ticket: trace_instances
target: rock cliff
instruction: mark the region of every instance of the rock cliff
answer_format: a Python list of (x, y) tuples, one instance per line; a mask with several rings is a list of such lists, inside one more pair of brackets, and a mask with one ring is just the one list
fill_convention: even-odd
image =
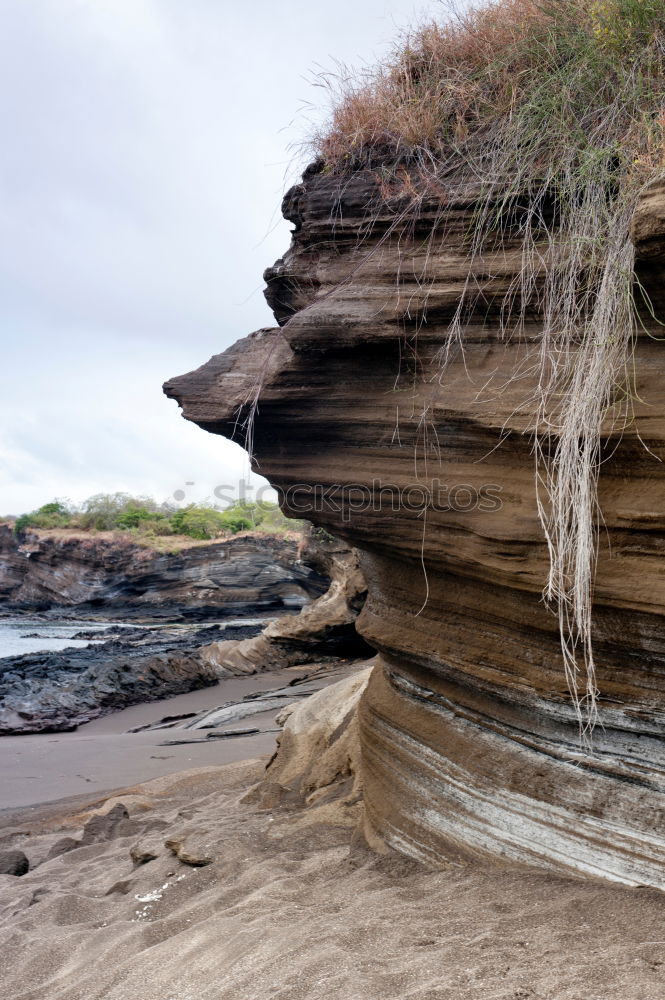
[[(408, 855), (436, 864), (457, 855), (480, 854), (627, 882), (665, 887), (665, 609), (663, 480), (665, 476), (665, 356), (661, 328), (646, 311), (635, 348), (635, 420), (625, 427), (606, 426), (599, 494), (603, 514), (594, 597), (594, 634), (600, 718), (592, 750), (583, 749), (562, 666), (557, 621), (541, 601), (549, 557), (537, 513), (530, 433), (534, 423), (528, 357), (540, 334), (539, 317), (529, 316), (521, 338), (500, 339), (498, 309), (519, 265), (518, 247), (477, 258), (470, 274), (463, 242), (478, 192), (471, 189), (421, 202), (417, 216), (404, 217), (404, 197), (385, 191), (380, 171), (360, 170), (343, 182), (313, 166), (284, 199), (283, 213), (294, 225), (291, 249), (266, 273), (267, 297), (280, 326), (252, 334), (195, 371), (166, 383), (165, 392), (179, 401), (185, 417), (209, 431), (237, 438), (244, 419), (251, 418), (254, 451), (263, 473), (280, 492), (285, 513), (308, 518), (359, 547), (369, 593), (358, 628), (380, 655), (358, 709), (367, 831)], [(642, 281), (659, 316), (665, 315), (665, 194), (656, 185), (639, 208), (633, 229)], [(445, 380), (439, 379), (443, 333), (470, 282), (484, 291), (464, 330), (464, 348), (449, 357)]]
[(218, 542), (193, 546), (174, 552), (160, 552), (122, 537), (101, 537), (88, 534), (31, 532), (19, 541), (9, 525), (0, 525), (0, 608), (28, 609), (75, 609), (78, 614), (94, 611), (162, 617), (175, 614), (203, 618), (209, 615), (248, 613), (268, 608), (304, 605), (310, 598), (325, 591), (328, 579), (299, 559), (296, 543), (279, 537), (243, 535)]
[(199, 653), (216, 668), (221, 677), (227, 673), (249, 673), (311, 662), (321, 662), (343, 658), (355, 659), (372, 655), (372, 650), (356, 631), (356, 621), (366, 599), (367, 588), (359, 565), (358, 553), (336, 538), (317, 538), (314, 532), (302, 542), (301, 554), (305, 561), (331, 581), (327, 592), (307, 605), (296, 615), (284, 616), (271, 621), (259, 635), (244, 639), (213, 642)]
[[(235, 569), (234, 587), (227, 596), (231, 607), (239, 614), (252, 604), (238, 604), (239, 595), (258, 602), (262, 592), (242, 590), (256, 580), (276, 578), (274, 592), (265, 591), (263, 597), (291, 603), (298, 599), (286, 575), (294, 569), (277, 559), (286, 553), (297, 559), (298, 578), (311, 590), (328, 579), (328, 591), (302, 607), (299, 613), (271, 619), (263, 629), (261, 620), (178, 626), (113, 626), (107, 629), (78, 632), (73, 638), (102, 640), (82, 649), (70, 648), (0, 658), (0, 734), (70, 730), (99, 716), (139, 702), (152, 701), (217, 683), (220, 679), (315, 662), (314, 673), (324, 664), (367, 656), (372, 650), (355, 630), (355, 623), (366, 596), (366, 586), (358, 565), (358, 554), (342, 541), (311, 531), (296, 547), (269, 539), (235, 539), (246, 544), (238, 546), (221, 581), (217, 572), (217, 587), (228, 587)], [(89, 539), (79, 562), (88, 573), (99, 572), (101, 560), (93, 561), (91, 553), (110, 547), (120, 553), (119, 565), (114, 567), (122, 595), (131, 592), (131, 579), (121, 577), (121, 568), (127, 570), (126, 545)], [(121, 606), (122, 614), (197, 616), (206, 609), (196, 605), (176, 606), (172, 603)], [(152, 603), (176, 587), (181, 601), (186, 602), (192, 586), (192, 575), (178, 581), (172, 559), (161, 575), (161, 588), (149, 595)], [(60, 595), (77, 564), (72, 558), (56, 560), (55, 584)], [(203, 559), (204, 567), (220, 557), (218, 544), (188, 551), (214, 550)], [(224, 618), (224, 604), (207, 609)], [(193, 575), (197, 563), (184, 563), (186, 571)], [(75, 605), (76, 613), (91, 612), (87, 606)], [(62, 606), (55, 606), (59, 618), (63, 613)], [(275, 562), (265, 564), (270, 552)], [(21, 553), (19, 545), (7, 549)], [(254, 552), (246, 543), (257, 543)], [(214, 595), (221, 601), (225, 594)]]

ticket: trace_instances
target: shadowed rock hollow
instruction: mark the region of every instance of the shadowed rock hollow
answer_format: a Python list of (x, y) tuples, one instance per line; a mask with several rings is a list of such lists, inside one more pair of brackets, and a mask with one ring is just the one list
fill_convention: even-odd
[[(665, 607), (663, 486), (665, 446), (664, 344), (648, 335), (663, 332), (648, 315), (637, 339), (635, 421), (605, 433), (599, 497), (604, 519), (594, 593), (594, 639), (600, 700), (593, 754), (581, 749), (578, 723), (564, 677), (557, 621), (541, 602), (549, 558), (537, 512), (530, 432), (534, 424), (528, 358), (541, 332), (538, 316), (529, 316), (521, 339), (500, 339), (498, 309), (519, 264), (519, 247), (508, 242), (499, 256), (478, 258), (470, 275), (462, 240), (476, 201), (472, 189), (445, 204), (423, 201), (418, 216), (400, 224), (403, 199), (386, 197), (373, 171), (360, 171), (343, 182), (311, 167), (284, 199), (284, 214), (295, 226), (289, 253), (266, 272), (267, 297), (280, 326), (252, 334), (196, 371), (166, 383), (165, 392), (179, 401), (185, 417), (209, 431), (237, 439), (256, 402), (252, 445), (262, 473), (282, 492), (285, 513), (313, 521), (358, 546), (369, 593), (358, 628), (380, 655), (358, 709), (367, 831), (408, 855), (436, 864), (449, 857), (477, 854), (665, 888), (665, 742)], [(658, 314), (664, 312), (665, 193), (656, 185), (640, 205), (633, 228), (640, 274)], [(465, 349), (451, 358), (444, 381), (438, 378), (442, 337), (468, 281), (484, 285), (484, 296), (464, 329)]]

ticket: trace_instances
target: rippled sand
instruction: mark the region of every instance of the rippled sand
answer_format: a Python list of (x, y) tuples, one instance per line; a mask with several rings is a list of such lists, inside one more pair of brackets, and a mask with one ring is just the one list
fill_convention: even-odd
[[(24, 877), (0, 876), (1, 973), (4, 995), (17, 1000), (256, 1000), (342, 1000), (436, 1000), (660, 1000), (665, 994), (665, 897), (657, 892), (473, 864), (434, 872), (394, 855), (379, 858), (357, 842), (351, 826), (318, 822), (316, 813), (296, 808), (264, 811), (242, 797), (263, 772), (264, 760), (204, 768), (160, 778), (124, 791), (104, 807), (121, 800), (131, 814), (112, 838), (80, 847), (40, 865)], [(34, 864), (63, 836), (78, 836), (90, 813), (79, 800), (6, 816), (3, 840), (21, 846)], [(201, 868), (182, 863), (164, 845), (164, 839), (189, 832), (189, 850), (213, 860)], [(159, 856), (136, 868), (128, 852), (134, 844), (149, 845)]]

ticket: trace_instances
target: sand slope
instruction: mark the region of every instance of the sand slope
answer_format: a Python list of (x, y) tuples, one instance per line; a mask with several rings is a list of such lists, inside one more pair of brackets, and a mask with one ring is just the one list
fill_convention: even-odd
[[(380, 857), (355, 844), (350, 827), (309, 822), (300, 808), (265, 811), (241, 799), (263, 772), (263, 760), (205, 768), (161, 778), (125, 791), (108, 803), (125, 802), (131, 817), (118, 837), (76, 849), (45, 863), (22, 878), (0, 876), (0, 933), (4, 942), (0, 967), (4, 994), (18, 1000), (258, 1000), (265, 997), (280, 1000), (366, 1000), (478, 1000), (660, 1000), (665, 994), (665, 897), (655, 891), (564, 879), (545, 874), (471, 865), (434, 872), (394, 855)], [(34, 862), (62, 835), (75, 836), (91, 813), (49, 807), (40, 812), (15, 813), (3, 839), (22, 847)], [(190, 829), (189, 847), (214, 857), (211, 864), (196, 868), (181, 862), (162, 845), (165, 838)], [(155, 860), (135, 868), (128, 851), (138, 841), (162, 851)]]

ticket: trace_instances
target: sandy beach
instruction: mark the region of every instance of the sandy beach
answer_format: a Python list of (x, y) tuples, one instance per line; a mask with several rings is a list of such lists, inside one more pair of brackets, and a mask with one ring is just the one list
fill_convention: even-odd
[[(218, 727), (221, 732), (243, 727), (260, 729), (257, 734), (164, 747), (164, 742), (172, 738), (167, 731), (128, 732), (132, 729), (156, 722), (163, 717), (202, 712), (226, 703), (240, 701), (248, 695), (289, 685), (316, 672), (316, 666), (305, 666), (226, 679), (211, 687), (148, 703), (132, 706), (81, 726), (74, 732), (66, 733), (7, 736), (0, 738), (0, 817), (4, 810), (44, 803), (82, 794), (97, 794), (133, 783), (204, 765), (220, 765), (272, 753), (277, 731), (274, 710), (249, 717), (240, 724), (231, 723)], [(325, 673), (312, 689), (343, 676), (346, 669), (342, 666), (337, 670)]]
[[(5, 813), (3, 835), (39, 861), (64, 836), (77, 836), (93, 813), (123, 803), (130, 817), (94, 842), (47, 860), (23, 877), (0, 876), (0, 920), (4, 942), (1, 968), (4, 991), (18, 1000), (300, 1000), (660, 1000), (664, 991), (663, 934), (665, 900), (659, 892), (478, 864), (452, 865), (436, 872), (396, 855), (379, 856), (368, 851), (345, 822), (321, 822), (316, 813), (296, 808), (262, 809), (246, 793), (263, 774), (266, 758), (224, 765), (203, 767), (128, 787), (105, 803), (97, 799)], [(203, 865), (184, 864), (164, 842), (182, 839)], [(136, 864), (137, 847), (155, 855), (148, 863)]]

